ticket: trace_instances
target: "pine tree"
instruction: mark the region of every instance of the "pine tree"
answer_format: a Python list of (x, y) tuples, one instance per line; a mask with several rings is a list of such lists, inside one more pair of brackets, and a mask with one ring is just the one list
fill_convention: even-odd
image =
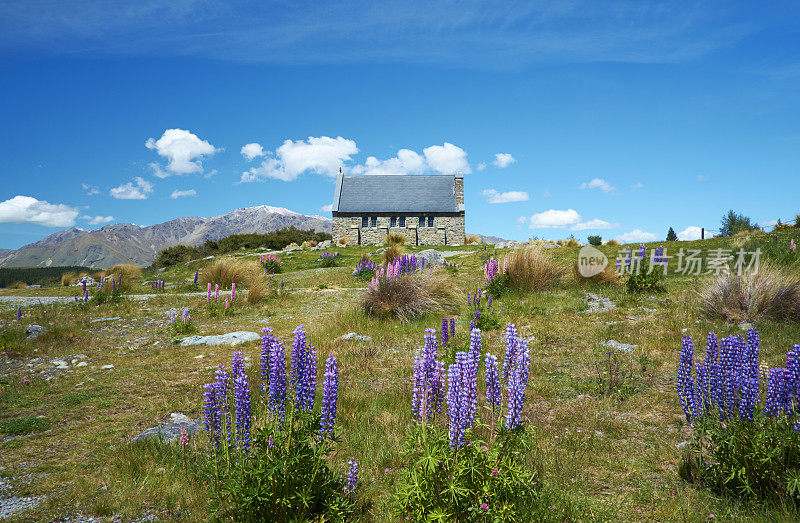
[(675, 241), (679, 240), (677, 235), (672, 227), (670, 227), (666, 237), (666, 241)]

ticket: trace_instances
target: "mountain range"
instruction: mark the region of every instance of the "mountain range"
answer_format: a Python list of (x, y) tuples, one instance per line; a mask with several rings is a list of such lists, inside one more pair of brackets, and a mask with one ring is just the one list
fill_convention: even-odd
[(131, 263), (144, 266), (150, 265), (160, 250), (175, 245), (199, 245), (208, 240), (218, 240), (232, 234), (269, 232), (292, 226), (324, 232), (331, 232), (331, 219), (320, 216), (300, 214), (287, 209), (265, 205), (238, 209), (223, 215), (209, 218), (197, 217), (185, 217), (150, 226), (141, 226), (130, 223), (108, 225), (93, 231), (73, 227), (50, 235), (43, 239), (15, 250), (0, 250), (0, 267), (75, 266), (83, 266), (101, 269), (120, 263)]

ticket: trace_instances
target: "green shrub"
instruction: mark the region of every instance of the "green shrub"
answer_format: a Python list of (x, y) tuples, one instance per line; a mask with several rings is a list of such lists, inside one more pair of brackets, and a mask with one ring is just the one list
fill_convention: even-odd
[(110, 292), (103, 290), (98, 290), (93, 293), (90, 299), (89, 303), (98, 306), (107, 303), (118, 304), (122, 302), (125, 298), (122, 292), (118, 289)]
[(720, 231), (720, 236), (729, 237), (739, 232), (746, 231), (755, 230), (759, 229), (756, 225), (751, 223), (751, 219), (743, 214), (739, 214), (730, 209), (727, 214), (722, 217)]
[(405, 453), (410, 463), (409, 469), (403, 471), (394, 496), (395, 514), (400, 521), (409, 518), (413, 521), (528, 521), (538, 501), (540, 486), (536, 473), (523, 466), (532, 446), (522, 427), (514, 431), (500, 431), (490, 444), (475, 437), (474, 433), (466, 435), (470, 443), (455, 451), (450, 446), (446, 430), (431, 428), (422, 424), (415, 424), (407, 439)]
[(626, 282), (626, 290), (631, 293), (662, 293), (667, 291), (664, 285), (664, 274), (662, 266), (655, 266), (651, 272), (642, 271), (630, 275)]
[(499, 298), (501, 296), (509, 289), (510, 285), (510, 280), (507, 274), (497, 274), (494, 279), (493, 279), (486, 285), (485, 290), (495, 298)]
[(600, 246), (602, 243), (602, 239), (600, 235), (592, 235), (587, 238), (589, 244), (595, 246)]
[(22, 417), (0, 420), (0, 433), (8, 435), (23, 435), (32, 433), (45, 431), (50, 428), (50, 422), (44, 417)]

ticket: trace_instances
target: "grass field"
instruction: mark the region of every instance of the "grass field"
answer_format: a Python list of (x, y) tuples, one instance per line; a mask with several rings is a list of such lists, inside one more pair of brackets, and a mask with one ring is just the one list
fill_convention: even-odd
[[(369, 318), (357, 306), (366, 284), (350, 274), (364, 252), (380, 260), (373, 247), (330, 249), (340, 253), (338, 267), (318, 269), (319, 250), (282, 255), (283, 272), (274, 276), (274, 291), (267, 300), (250, 306), (239, 299), (233, 315), (210, 317), (203, 307), (204, 297), (180, 294), (205, 290), (188, 284), (161, 292), (137, 284), (136, 294), (159, 294), (147, 300), (87, 307), (72, 304), (27, 307), (20, 322), (11, 306), (2, 312), (0, 388), (1, 475), (17, 496), (44, 496), (40, 504), (23, 517), (48, 521), (78, 514), (132, 519), (149, 513), (159, 518), (192, 521), (213, 517), (202, 457), (208, 446), (202, 433), (191, 440), (187, 467), (177, 445), (160, 443), (128, 444), (132, 437), (178, 412), (202, 418), (202, 384), (212, 381), (217, 363), (230, 364), (232, 347), (180, 346), (170, 328), (168, 310), (189, 307), (199, 335), (245, 330), (258, 332), (267, 324), (286, 342), (296, 326), (304, 324), (322, 362), (331, 350), (339, 357), (340, 381), (338, 429), (341, 438), (331, 462), (344, 473), (348, 457), (356, 455), (361, 465), (362, 520), (391, 521), (391, 494), (404, 460), (400, 450), (411, 422), (411, 376), (414, 353), (421, 347), (424, 328), (439, 329), (442, 315), (432, 314), (407, 323)], [(677, 472), (682, 452), (677, 446), (691, 435), (675, 393), (675, 376), (682, 335), (689, 333), (700, 346), (708, 330), (723, 335), (742, 332), (738, 325), (704, 319), (697, 309), (695, 294), (707, 275), (669, 275), (664, 295), (627, 294), (623, 285), (582, 284), (571, 275), (578, 247), (547, 249), (568, 276), (545, 292), (509, 292), (494, 302), (503, 323), (514, 323), (530, 344), (531, 371), (524, 417), (537, 445), (531, 461), (538, 464), (552, 507), (552, 520), (603, 521), (796, 521), (800, 515), (794, 507), (751, 504), (717, 496), (681, 481)], [(466, 346), (471, 311), (465, 295), (482, 286), (482, 258), (494, 252), (477, 245), (438, 249), (459, 252), (447, 260), (460, 266), (447, 276), (463, 299), (455, 345)], [(786, 351), (800, 341), (800, 324), (761, 322), (762, 358), (769, 366), (784, 365)], [(144, 274), (144, 280), (188, 281), (208, 263), (207, 259)], [(608, 340), (637, 345), (630, 353), (619, 352), (621, 373), (611, 388), (603, 372)], [(730, 239), (714, 238), (702, 241), (647, 244), (648, 249), (665, 244), (669, 257), (681, 249), (737, 249)], [(79, 288), (54, 287), (0, 291), (0, 296), (80, 295)], [(499, 355), (504, 351), (503, 329), (484, 332), (484, 350)], [(587, 291), (612, 300), (616, 309), (588, 313)], [(24, 342), (24, 327), (34, 322), (49, 329), (38, 339)], [(259, 360), (258, 342), (238, 346), (253, 363)], [(336, 340), (350, 331), (372, 337), (372, 343)], [(779, 241), (800, 240), (795, 229), (780, 233)], [(242, 260), (257, 260), (257, 253), (241, 252), (230, 257)], [(600, 247), (613, 261), (620, 247)], [(69, 369), (58, 370), (51, 360), (66, 360)]]

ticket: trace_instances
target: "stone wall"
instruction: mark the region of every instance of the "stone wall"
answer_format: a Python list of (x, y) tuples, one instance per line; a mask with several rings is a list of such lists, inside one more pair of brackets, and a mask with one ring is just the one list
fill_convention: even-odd
[(385, 243), (385, 237), (390, 233), (402, 234), (406, 239), (408, 245), (459, 245), (465, 242), (465, 219), (463, 213), (456, 216), (434, 216), (434, 227), (418, 227), (418, 219), (414, 217), (407, 217), (407, 227), (390, 227), (390, 216), (377, 216), (377, 227), (361, 228), (362, 218), (358, 216), (334, 216), (332, 228), (333, 241), (338, 244), (341, 237), (350, 245), (379, 245)]

